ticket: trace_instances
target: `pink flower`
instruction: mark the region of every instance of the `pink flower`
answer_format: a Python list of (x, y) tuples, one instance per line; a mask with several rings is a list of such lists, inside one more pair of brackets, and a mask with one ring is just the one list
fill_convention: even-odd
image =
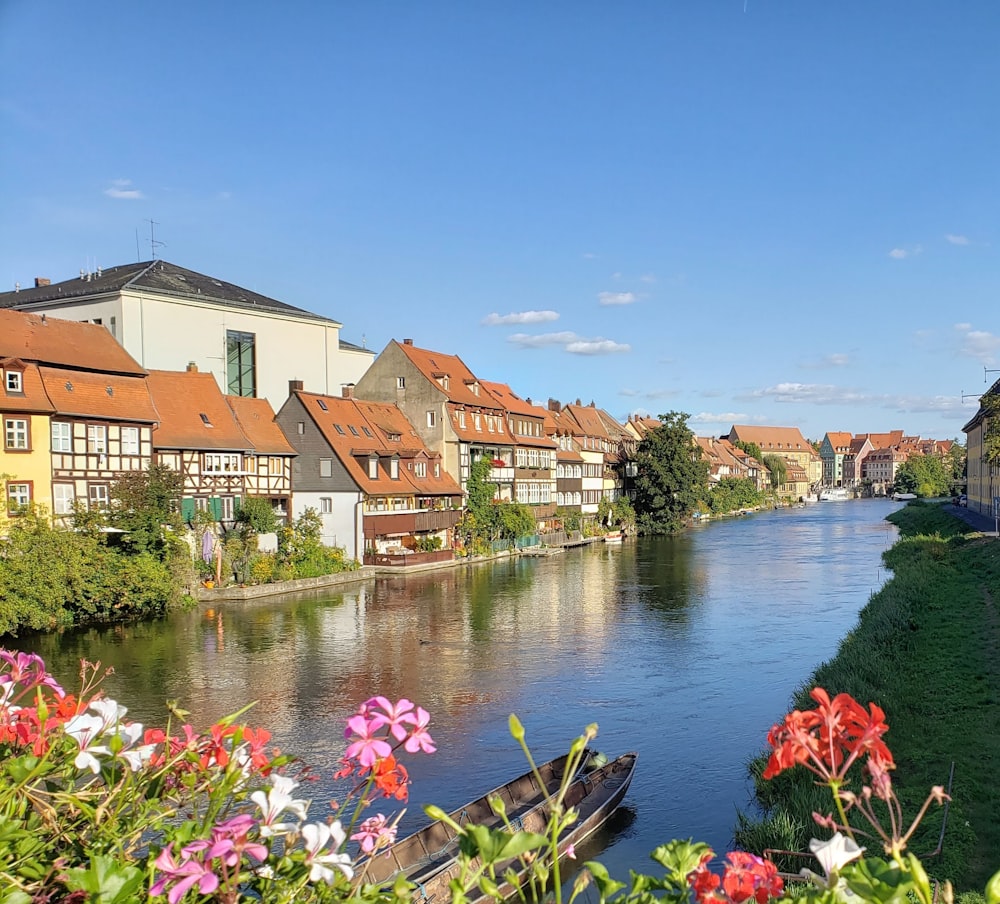
[(240, 814), (214, 826), (212, 830), (213, 840), (218, 841), (227, 840), (231, 841), (236, 858), (224, 861), (230, 866), (235, 865), (244, 854), (251, 856), (260, 861), (266, 860), (269, 852), (266, 846), (258, 842), (251, 842), (248, 838), (248, 833), (259, 825), (250, 814)]
[(436, 747), (426, 728), (430, 720), (430, 714), (418, 705), (416, 709), (416, 715), (411, 732), (404, 745), (405, 750), (410, 753), (415, 753), (419, 751), (430, 754), (436, 751)]
[(402, 698), (395, 704), (383, 696), (376, 696), (365, 702), (364, 708), (370, 717), (373, 730), (388, 726), (393, 737), (398, 741), (402, 741), (406, 738), (408, 731), (406, 725), (415, 723), (415, 717), (412, 711), (415, 705), (406, 698)]
[(197, 884), (200, 894), (208, 894), (216, 890), (219, 885), (218, 877), (204, 864), (195, 859), (191, 859), (186, 847), (182, 854), (184, 858), (179, 864), (174, 858), (170, 848), (165, 848), (154, 861), (155, 868), (163, 874), (150, 888), (150, 896), (155, 897), (163, 894), (167, 887), (172, 885), (167, 895), (169, 904), (176, 904), (186, 893), (190, 889)]
[(346, 748), (345, 757), (356, 759), (362, 766), (371, 767), (378, 759), (383, 758), (391, 754), (393, 748), (384, 739), (375, 735), (379, 727), (373, 720), (369, 720), (364, 714), (360, 713), (348, 719), (346, 737), (356, 739)]
[(370, 854), (377, 849), (385, 848), (392, 844), (396, 836), (396, 825), (387, 825), (386, 817), (382, 814), (378, 814), (363, 821), (358, 828), (357, 832), (350, 836), (351, 840), (359, 842), (362, 851), (366, 854)]

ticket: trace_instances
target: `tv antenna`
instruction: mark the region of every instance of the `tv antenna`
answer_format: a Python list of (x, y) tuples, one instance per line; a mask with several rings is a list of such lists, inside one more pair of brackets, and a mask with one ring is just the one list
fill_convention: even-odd
[[(988, 375), (992, 373), (1000, 373), (1000, 369), (989, 369), (984, 364), (984, 383), (988, 383)], [(962, 391), (961, 396), (961, 400), (963, 404), (967, 398), (980, 399), (982, 394), (966, 394)]]
[(155, 226), (162, 224), (157, 223), (151, 219), (147, 220), (150, 225), (150, 237), (151, 259), (156, 260), (158, 259), (157, 249), (167, 246), (165, 242), (155, 239)]

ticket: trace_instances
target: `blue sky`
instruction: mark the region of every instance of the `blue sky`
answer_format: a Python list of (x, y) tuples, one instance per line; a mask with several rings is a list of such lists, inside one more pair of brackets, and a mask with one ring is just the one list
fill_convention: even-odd
[(1000, 5), (994, 1), (657, 0), (653, 2), (356, 2), (123, 4), (0, 0), (0, 287), (151, 258), (149, 219), (156, 222), (157, 256), (342, 321), (344, 338), (380, 350), (393, 337), (461, 356), (480, 378), (502, 381), (534, 400), (593, 401), (616, 416), (682, 410), (700, 435), (723, 434), (734, 422), (799, 426), (806, 436), (897, 429), (938, 438), (956, 437), (977, 408), (973, 396), (1000, 375), (998, 280)]

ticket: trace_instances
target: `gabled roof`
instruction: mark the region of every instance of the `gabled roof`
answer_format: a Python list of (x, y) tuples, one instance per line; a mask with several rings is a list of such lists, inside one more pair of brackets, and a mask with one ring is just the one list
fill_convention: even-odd
[(142, 375), (146, 372), (114, 338), (104, 326), (60, 319), (43, 315), (10, 310), (0, 310), (0, 358), (14, 358), (46, 365), (110, 373)]
[(547, 411), (539, 406), (534, 405), (518, 396), (507, 384), (487, 381), (483, 381), (483, 385), (494, 398), (496, 398), (506, 412), (530, 418), (534, 421), (540, 421), (542, 425), (540, 436), (529, 436), (510, 431), (514, 442), (520, 445), (551, 449), (556, 446), (555, 441), (551, 439), (544, 427)]
[(734, 425), (728, 437), (731, 441), (735, 440), (756, 444), (760, 449), (762, 453), (810, 452), (815, 456), (815, 451), (811, 445), (803, 436), (798, 427), (779, 427), (744, 425)]
[(561, 410), (572, 417), (576, 422), (584, 435), (595, 437), (609, 438), (607, 428), (596, 407), (568, 404)]
[(15, 358), (1, 358), (0, 363), (0, 370), (5, 371), (9, 369), (20, 371), (22, 375), (22, 393), (7, 392), (5, 380), (0, 386), (0, 412), (27, 412), (44, 414), (54, 412), (54, 407), (45, 392), (38, 366), (33, 363), (27, 363)]
[(230, 283), (186, 269), (162, 260), (144, 262), (114, 267), (60, 282), (0, 294), (0, 308), (13, 308), (49, 302), (60, 302), (70, 299), (81, 299), (133, 290), (183, 297), (245, 309), (269, 311), (288, 315), (327, 321), (340, 327), (340, 323)]
[(143, 423), (155, 423), (160, 419), (151, 400), (145, 376), (136, 376), (90, 372), (42, 366), (39, 370), (46, 394), (52, 403), (55, 415), (61, 415)]
[(226, 395), (225, 400), (235, 417), (238, 426), (249, 442), (249, 448), (262, 455), (293, 455), (297, 454), (276, 422), (274, 412), (268, 400), (263, 398), (250, 398)]
[(885, 433), (872, 433), (856, 434), (855, 439), (867, 437), (875, 448), (884, 448), (897, 445), (903, 441), (904, 434), (902, 430), (895, 430)]
[(852, 434), (848, 432), (828, 432), (825, 437), (835, 452), (840, 452), (849, 448), (852, 440)]
[[(471, 407), (491, 408), (501, 410), (503, 406), (489, 392), (458, 356), (445, 354), (414, 346), (409, 340), (399, 343), (392, 340), (418, 370), (444, 393), (450, 402)], [(478, 395), (473, 389), (479, 385)]]
[[(406, 417), (395, 405), (347, 398), (335, 397), (295, 390), (295, 395), (358, 487), (369, 495), (392, 496), (414, 494), (430, 496), (462, 496), (462, 489), (442, 467), (439, 478), (433, 475), (433, 461), (440, 461), (440, 455), (429, 451)], [(400, 457), (398, 480), (390, 477), (387, 468), (387, 459), (394, 454)], [(373, 479), (368, 476), (367, 460), (372, 454), (379, 458), (379, 478)], [(425, 477), (419, 477), (409, 464), (424, 458), (430, 463)]]
[(240, 429), (235, 417), (212, 374), (193, 371), (173, 371), (151, 370), (147, 379), (153, 400), (160, 417), (160, 428), (153, 433), (154, 449), (178, 449), (244, 451), (252, 448), (249, 440)]

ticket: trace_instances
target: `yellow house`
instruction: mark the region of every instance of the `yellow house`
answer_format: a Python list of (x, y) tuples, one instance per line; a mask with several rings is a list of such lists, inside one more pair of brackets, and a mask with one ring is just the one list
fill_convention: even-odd
[(4, 498), (2, 516), (18, 510), (21, 506), (33, 503), (52, 511), (50, 414), (55, 410), (44, 389), (37, 364), (10, 357), (0, 358), (0, 417), (3, 429), (3, 444), (0, 450), (0, 478), (3, 482)]

